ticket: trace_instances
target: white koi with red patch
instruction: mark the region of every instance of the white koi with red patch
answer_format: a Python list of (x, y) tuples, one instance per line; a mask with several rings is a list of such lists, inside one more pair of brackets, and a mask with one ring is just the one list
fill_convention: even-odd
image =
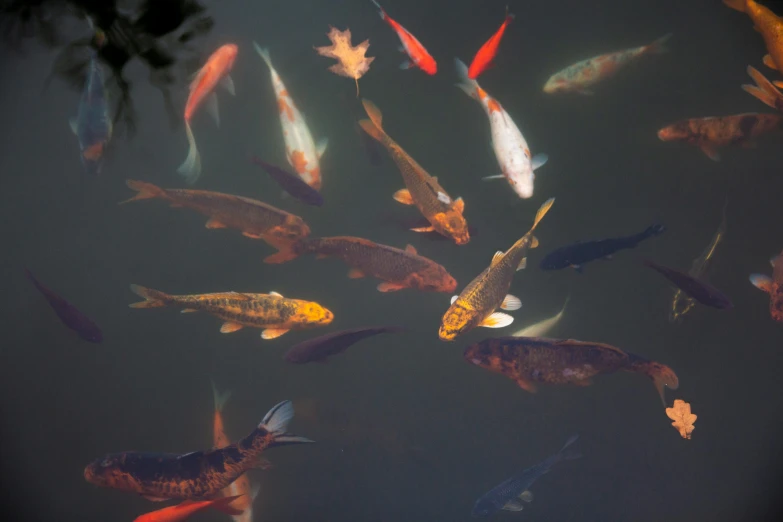
[(539, 154), (532, 158), (529, 147), (522, 133), (498, 101), (493, 98), (481, 88), (476, 80), (468, 78), (468, 68), (461, 60), (455, 59), (456, 68), (462, 82), (457, 85), (470, 96), (478, 101), (484, 109), (490, 121), (493, 148), (502, 174), (495, 176), (489, 176), (483, 179), (491, 179), (505, 177), (518, 196), (525, 199), (533, 196), (534, 182), (534, 170), (544, 164), (548, 158), (545, 154)]
[(298, 110), (281, 79), (273, 67), (268, 50), (260, 47), (257, 43), (253, 42), (256, 50), (269, 68), (280, 114), (280, 118), (286, 149), (286, 156), (289, 163), (302, 180), (315, 189), (320, 190), (322, 183), (319, 160), (326, 147), (326, 139), (316, 145), (302, 114)]

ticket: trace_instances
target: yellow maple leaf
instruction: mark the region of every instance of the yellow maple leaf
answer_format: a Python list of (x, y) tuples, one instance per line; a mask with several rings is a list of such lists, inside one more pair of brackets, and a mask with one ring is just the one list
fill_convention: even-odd
[(369, 70), (370, 63), (374, 60), (374, 57), (366, 57), (365, 54), (369, 46), (369, 40), (366, 40), (354, 47), (351, 44), (351, 36), (350, 29), (341, 31), (330, 25), (330, 31), (327, 35), (334, 45), (328, 46), (314, 47), (319, 54), (328, 57), (337, 59), (339, 63), (331, 66), (329, 70), (336, 74), (354, 79), (356, 83), (357, 97), (359, 93), (358, 80), (361, 77)]
[(691, 408), (690, 404), (680, 399), (676, 399), (672, 408), (666, 408), (666, 413), (669, 418), (673, 420), (672, 426), (676, 428), (684, 439), (690, 439), (692, 433), (695, 428), (693, 423), (697, 420), (697, 415), (691, 413)]

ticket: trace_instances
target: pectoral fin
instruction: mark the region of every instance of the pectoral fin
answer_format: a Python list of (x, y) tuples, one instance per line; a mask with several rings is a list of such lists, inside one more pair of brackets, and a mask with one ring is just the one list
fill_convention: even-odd
[(218, 128), (220, 125), (220, 121), (217, 96), (215, 92), (213, 92), (206, 98), (205, 102), (206, 110), (215, 121)]
[(273, 329), (269, 328), (271, 329), (266, 329), (262, 331), (261, 335), (262, 339), (268, 340), (276, 338), (288, 332), (288, 329)]
[(235, 90), (234, 83), (230, 75), (227, 75), (222, 78), (220, 82), (221, 86), (227, 90), (230, 94), (235, 96)]
[(496, 252), (493, 256), (490, 266), (495, 266), (503, 257), (505, 253), (502, 251), (496, 251)]
[(521, 270), (525, 269), (527, 265), (527, 257), (525, 257), (521, 259), (519, 264), (516, 270), (518, 271)]
[(434, 232), (435, 230), (433, 226), (430, 226), (426, 227), (422, 227), (412, 228), (409, 230), (416, 232), (424, 233), (429, 232)]
[(450, 304), (454, 304), (454, 302), (459, 298), (457, 297), (459, 296), (455, 295), (451, 297)]
[(283, 298), (282, 294), (279, 293), (275, 291), (271, 291), (270, 290), (269, 295), (281, 298)]
[(771, 293), (773, 280), (768, 276), (760, 274), (753, 274), (749, 277), (752, 284), (761, 290), (767, 293)]
[(170, 500), (167, 498), (150, 496), (146, 495), (142, 495), (143, 497), (144, 498), (150, 501), (157, 502), (165, 501)]
[(260, 239), (262, 238), (261, 234), (251, 232), (247, 231), (243, 231), (242, 234), (243, 236), (254, 239)]
[(500, 306), (500, 308), (504, 310), (511, 311), (517, 310), (522, 307), (521, 300), (515, 296), (508, 294), (504, 299)]
[(407, 244), (405, 248), (405, 252), (410, 253), (416, 255), (417, 253), (417, 252), (416, 248), (409, 244)]
[(405, 286), (394, 283), (386, 282), (382, 282), (377, 287), (378, 291), (383, 292), (388, 292), (397, 291), (405, 288)]
[(195, 309), (190, 309), (186, 308), (181, 310), (180, 313), (191, 313), (199, 311)]
[(348, 273), (348, 277), (351, 279), (357, 279), (365, 277), (365, 274), (360, 270), (356, 268), (351, 268)]
[(73, 134), (78, 135), (78, 119), (75, 117), (71, 117), (69, 120), (69, 124), (70, 128), (73, 133)]
[(215, 218), (211, 218), (206, 222), (205, 227), (208, 229), (217, 229), (226, 228), (226, 225)]
[(523, 504), (521, 500), (515, 498), (510, 500), (504, 505), (502, 509), (508, 511), (516, 512), (524, 510)]
[(478, 326), (490, 328), (501, 328), (509, 325), (513, 322), (514, 318), (507, 314), (500, 312), (495, 312), (489, 316), (482, 321)]
[(461, 214), (464, 212), (464, 201), (462, 197), (458, 197), (454, 202), (453, 209), (457, 212)]
[(533, 501), (534, 497), (533, 493), (529, 490), (524, 490), (519, 496), (519, 498), (525, 502), (529, 503)]
[(774, 70), (777, 70), (777, 67), (772, 58), (770, 54), (766, 54), (763, 58), (763, 63), (768, 67)]
[(533, 171), (544, 165), (548, 160), (548, 155), (543, 153), (539, 153), (534, 156), (531, 160), (531, 164)]
[(773, 84), (780, 89), (783, 89), (783, 81), (774, 81)]
[(405, 205), (413, 205), (414, 203), (413, 199), (408, 189), (401, 189), (393, 194), (393, 199), (398, 202)]
[(242, 324), (226, 321), (228, 322), (224, 322), (220, 329), (220, 332), (225, 334), (228, 333), (232, 333), (242, 329), (244, 327)]
[(531, 393), (537, 393), (537, 386), (532, 382), (522, 378), (518, 377), (516, 381), (519, 387)]
[(704, 154), (714, 161), (720, 161), (720, 155), (716, 147), (710, 144), (701, 144), (700, 148)]
[(328, 144), (328, 139), (326, 138), (322, 138), (316, 145), (316, 152), (319, 159), (321, 158), (321, 157), (325, 152), (327, 148)]
[(487, 181), (493, 180), (496, 179), (501, 179), (505, 177), (503, 174), (498, 174), (500, 175), (495, 175), (487, 176), (483, 177), (482, 180)]

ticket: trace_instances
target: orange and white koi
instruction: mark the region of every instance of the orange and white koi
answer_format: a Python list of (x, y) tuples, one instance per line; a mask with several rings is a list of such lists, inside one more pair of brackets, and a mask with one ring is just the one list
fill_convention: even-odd
[(190, 122), (194, 113), (201, 104), (206, 101), (208, 110), (219, 126), (219, 115), (216, 96), (214, 90), (218, 83), (222, 83), (231, 95), (235, 94), (234, 85), (229, 73), (232, 68), (239, 48), (234, 44), (225, 44), (219, 48), (210, 56), (205, 64), (196, 74), (190, 85), (190, 89), (184, 113), (184, 118), (189, 146), (187, 158), (177, 170), (185, 179), (187, 183), (192, 184), (197, 180), (201, 172), (201, 162), (195, 139), (192, 131)]
[(479, 50), (473, 59), (468, 70), (467, 77), (470, 79), (475, 79), (486, 70), (491, 67), (499, 46), (501, 40), (507, 27), (514, 18), (513, 14), (509, 13), (507, 8), (505, 20), (497, 31), (493, 35)]
[(621, 68), (640, 57), (649, 55), (660, 54), (667, 52), (666, 42), (671, 38), (672, 34), (667, 34), (650, 44), (643, 46), (597, 56), (581, 61), (567, 67), (551, 76), (543, 87), (544, 93), (571, 92), (576, 92), (587, 95), (593, 94), (592, 87), (614, 75)]
[[(763, 63), (768, 67), (783, 73), (783, 17), (778, 16), (768, 8), (752, 0), (723, 0), (726, 5), (738, 11), (746, 13), (750, 17), (753, 22), (755, 27), (762, 36), (765, 42), (768, 53), (763, 58)], [(783, 89), (783, 82), (777, 81), (774, 84)]]
[(323, 139), (316, 145), (304, 118), (295, 105), (286, 87), (273, 67), (268, 49), (262, 48), (255, 42), (253, 42), (255, 49), (269, 68), (278, 106), (288, 162), (303, 181), (316, 190), (320, 190), (322, 183), (319, 160), (327, 148), (327, 140)]
[(485, 177), (484, 180), (505, 178), (520, 198), (529, 198), (533, 195), (534, 181), (534, 170), (546, 163), (549, 157), (545, 154), (538, 154), (532, 158), (528, 144), (520, 131), (508, 114), (498, 102), (479, 86), (478, 81), (469, 78), (469, 70), (465, 64), (458, 59), (455, 59), (456, 68), (462, 82), (456, 85), (470, 96), (478, 101), (484, 109), (490, 122), (493, 148), (502, 174)]
[(409, 69), (415, 66), (419, 68), (431, 76), (437, 73), (437, 64), (435, 60), (421, 43), (407, 30), (401, 25), (389, 16), (376, 0), (371, 0), (379, 10), (380, 17), (395, 31), (401, 42), (401, 46), (400, 51), (406, 53), (411, 60), (403, 62), (400, 66), (401, 69)]

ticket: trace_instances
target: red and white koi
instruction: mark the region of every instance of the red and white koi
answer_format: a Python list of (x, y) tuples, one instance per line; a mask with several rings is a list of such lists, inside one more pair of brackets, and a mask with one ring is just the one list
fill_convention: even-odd
[(411, 60), (407, 60), (400, 65), (400, 69), (409, 69), (415, 66), (419, 68), (431, 76), (437, 73), (437, 63), (424, 46), (408, 31), (403, 26), (387, 15), (385, 11), (376, 0), (371, 0), (379, 10), (380, 17), (393, 29), (399, 38), (401, 43), (400, 51), (406, 53)]
[(327, 146), (327, 140), (323, 139), (316, 145), (303, 116), (297, 108), (284, 84), (273, 67), (268, 49), (262, 48), (254, 41), (254, 47), (269, 68), (278, 106), (283, 135), (286, 147), (286, 156), (289, 163), (302, 180), (316, 190), (320, 190), (322, 183), (319, 161)]
[(609, 78), (624, 66), (642, 56), (660, 54), (667, 52), (666, 42), (671, 38), (672, 34), (668, 34), (649, 44), (643, 46), (597, 56), (581, 61), (567, 67), (551, 76), (543, 87), (543, 91), (550, 94), (560, 92), (576, 92), (587, 95), (593, 94), (591, 87)]
[(493, 148), (502, 174), (482, 178), (486, 180), (505, 177), (518, 196), (524, 199), (529, 198), (533, 195), (534, 183), (534, 170), (546, 163), (549, 157), (545, 154), (538, 154), (532, 157), (528, 144), (520, 131), (511, 118), (496, 99), (492, 98), (487, 92), (480, 87), (477, 81), (468, 77), (468, 67), (458, 59), (455, 59), (456, 68), (462, 82), (456, 85), (482, 105), (490, 121)]

